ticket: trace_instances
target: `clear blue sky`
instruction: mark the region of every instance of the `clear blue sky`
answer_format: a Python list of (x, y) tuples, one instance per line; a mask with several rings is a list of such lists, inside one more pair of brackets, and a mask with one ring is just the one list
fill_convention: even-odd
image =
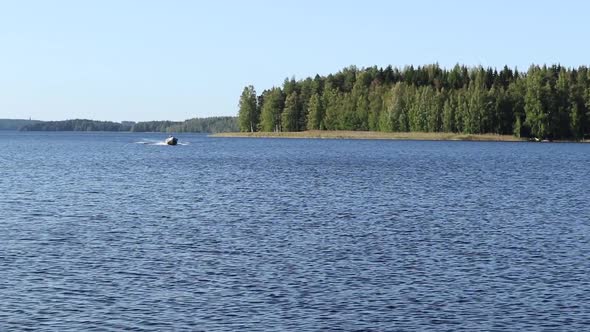
[(187, 118), (237, 114), (238, 97), (245, 85), (253, 84), (258, 92), (282, 83), (285, 77), (302, 78), (336, 72), (346, 66), (420, 65), (437, 62), (449, 68), (456, 63), (499, 67), (505, 65), (526, 69), (532, 63), (560, 63), (567, 66), (588, 65), (590, 50), (588, 39), (590, 5), (585, 1), (451, 1), (422, 0), (402, 1), (332, 1), (310, 0), (284, 1), (77, 0), (65, 1), (0, 0), (0, 118), (30, 118), (48, 120), (87, 118), (102, 120), (183, 120)]

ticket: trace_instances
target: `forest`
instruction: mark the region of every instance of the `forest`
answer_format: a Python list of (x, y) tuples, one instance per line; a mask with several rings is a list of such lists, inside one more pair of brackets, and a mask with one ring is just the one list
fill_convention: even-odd
[(55, 121), (42, 121), (25, 125), (19, 128), (20, 131), (129, 131), (133, 125), (133, 123), (127, 122), (121, 123), (106, 121), (99, 121), (83, 119), (73, 119), (75, 120)]
[(471, 134), (496, 134), (543, 139), (566, 139), (579, 140), (590, 136), (590, 73), (587, 67), (567, 68), (560, 65), (533, 65), (525, 72), (505, 66), (501, 69), (456, 65), (451, 69), (442, 68), (437, 64), (416, 67), (408, 66), (400, 69), (389, 66), (385, 68), (372, 67), (359, 69), (354, 66), (347, 67), (337, 73), (298, 80), (287, 78), (282, 85), (269, 88), (258, 94), (253, 86), (245, 86), (239, 100), (238, 123), (241, 132), (267, 131), (342, 130), (400, 132), (447, 132)]
[(210, 117), (206, 118), (195, 118), (186, 120), (181, 122), (165, 121), (134, 122), (128, 121), (121, 122), (101, 121), (81, 119), (58, 121), (36, 121), (32, 123), (26, 123), (16, 129), (23, 131), (120, 131), (143, 132), (182, 132), (205, 133), (212, 133), (234, 131), (238, 130), (236, 117)]
[(226, 117), (219, 117), (197, 118), (189, 119), (182, 122), (162, 121), (139, 122), (132, 126), (131, 131), (136, 132), (182, 132), (205, 133), (213, 133), (237, 131), (238, 129), (236, 117)]
[(17, 119), (0, 119), (0, 130), (17, 130), (23, 126), (39, 122), (41, 122), (37, 120)]

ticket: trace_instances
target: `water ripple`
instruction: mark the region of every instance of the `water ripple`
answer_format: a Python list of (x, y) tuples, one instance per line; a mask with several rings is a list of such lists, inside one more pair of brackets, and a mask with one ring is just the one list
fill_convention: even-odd
[(586, 167), (590, 161), (587, 145), (510, 143), (213, 139), (196, 135), (184, 138), (191, 145), (169, 148), (132, 142), (157, 142), (157, 135), (39, 133), (0, 134), (0, 145), (4, 147), (0, 185), (0, 330), (111, 331), (129, 330), (262, 331), (292, 330), (303, 331), (477, 331), (536, 330), (582, 331), (590, 324), (590, 232)]

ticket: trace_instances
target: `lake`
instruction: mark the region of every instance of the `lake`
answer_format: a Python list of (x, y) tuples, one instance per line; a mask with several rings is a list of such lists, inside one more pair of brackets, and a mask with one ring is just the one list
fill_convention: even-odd
[(166, 134), (96, 133), (0, 132), (0, 330), (109, 331), (133, 330), (254, 331), (582, 331), (590, 325), (590, 144), (283, 139), (212, 138), (203, 135), (179, 134), (181, 146), (159, 146)]

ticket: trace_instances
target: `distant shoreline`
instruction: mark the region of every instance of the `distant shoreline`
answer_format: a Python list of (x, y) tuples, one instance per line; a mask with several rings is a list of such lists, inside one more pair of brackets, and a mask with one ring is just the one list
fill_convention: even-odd
[(237, 137), (260, 138), (306, 138), (329, 139), (364, 139), (387, 140), (419, 140), (442, 141), (487, 141), (510, 142), (527, 142), (526, 138), (520, 138), (509, 135), (479, 134), (436, 133), (416, 132), (384, 132), (362, 131), (323, 131), (316, 130), (312, 131), (292, 132), (234, 132), (216, 133), (209, 136), (214, 137)]
[(126, 121), (121, 122), (90, 120), (88, 119), (75, 119), (56, 121), (48, 121), (13, 119), (0, 119), (0, 130), (36, 131), (53, 132), (59, 131), (92, 132), (162, 132), (166, 133), (177, 132), (208, 133), (226, 131), (234, 131), (238, 130), (237, 117), (227, 116), (216, 116), (218, 117), (194, 118), (182, 121), (146, 121), (142, 122)]

